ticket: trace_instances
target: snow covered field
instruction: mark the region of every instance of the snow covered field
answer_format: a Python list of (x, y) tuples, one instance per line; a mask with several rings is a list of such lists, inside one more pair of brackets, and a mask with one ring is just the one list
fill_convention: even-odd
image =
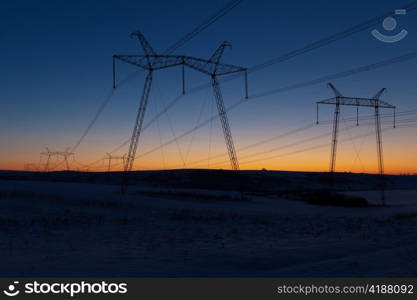
[[(251, 195), (239, 200), (239, 193), (232, 191), (214, 191), (194, 190), (190, 196), (175, 196), (175, 194), (149, 193), (140, 194), (141, 186), (130, 189), (127, 196), (120, 196), (120, 187), (116, 185), (38, 181), (0, 180), (0, 276), (162, 276), (166, 277), (203, 276), (227, 277), (232, 276), (278, 277), (355, 276), (417, 276), (417, 190), (387, 191), (387, 207), (350, 208), (310, 205), (302, 201), (283, 199), (273, 196), (257, 196)], [(376, 191), (354, 192), (374, 202), (379, 195)], [(224, 197), (210, 197), (213, 192)]]

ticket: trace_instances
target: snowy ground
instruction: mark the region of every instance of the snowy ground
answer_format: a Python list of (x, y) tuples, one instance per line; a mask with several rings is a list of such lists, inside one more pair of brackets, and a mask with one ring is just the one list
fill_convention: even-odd
[[(147, 193), (143, 195), (137, 194), (143, 187), (131, 188), (127, 196), (122, 197), (118, 186), (101, 184), (0, 180), (0, 276), (7, 276), (202, 276), (313, 277), (376, 276), (417, 276), (417, 190), (387, 191), (387, 207), (347, 208), (309, 205), (302, 201), (281, 199), (274, 196), (265, 197), (253, 196), (243, 200), (238, 200), (239, 193), (231, 191), (215, 191), (216, 195), (225, 195), (224, 199), (197, 196), (210, 194), (214, 191), (193, 190), (194, 196), (178, 196)], [(379, 193), (373, 191), (352, 193), (366, 197), (372, 202), (377, 200)]]

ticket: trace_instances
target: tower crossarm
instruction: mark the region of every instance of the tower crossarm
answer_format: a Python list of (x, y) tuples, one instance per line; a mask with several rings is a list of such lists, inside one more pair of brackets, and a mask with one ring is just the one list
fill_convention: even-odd
[[(147, 70), (156, 70), (168, 68), (178, 66), (183, 64), (183, 56), (156, 55), (114, 55), (113, 58), (114, 58)], [(148, 62), (149, 59), (149, 64)]]
[(136, 66), (148, 70), (156, 70), (184, 65), (190, 68), (206, 74), (211, 75), (216, 67), (216, 75), (219, 76), (240, 72), (244, 72), (248, 69), (241, 67), (228, 64), (220, 63), (213, 61), (189, 56), (165, 55), (114, 55), (113, 58), (117, 59)]
[(378, 106), (381, 108), (391, 109), (395, 109), (397, 107), (391, 104), (384, 101), (378, 99), (368, 98), (343, 97), (335, 97), (333, 98), (332, 98), (316, 102), (318, 104), (324, 104), (335, 105), (338, 101), (340, 106), (341, 105), (346, 106), (369, 107), (374, 107)]
[(220, 63), (215, 61), (198, 58), (186, 56), (184, 56), (184, 64), (188, 67), (208, 75), (212, 75), (214, 70), (216, 70), (216, 76), (228, 75), (229, 74), (248, 71), (247, 69), (242, 67), (223, 63)]

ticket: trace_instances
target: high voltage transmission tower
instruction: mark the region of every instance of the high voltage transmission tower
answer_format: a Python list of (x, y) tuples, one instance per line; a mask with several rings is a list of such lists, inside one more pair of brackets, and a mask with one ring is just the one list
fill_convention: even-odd
[(381, 108), (394, 110), (394, 129), (395, 127), (395, 115), (396, 107), (379, 99), (386, 90), (385, 88), (382, 89), (371, 98), (345, 97), (335, 88), (333, 84), (329, 83), (328, 85), (332, 90), (335, 95), (335, 97), (317, 102), (317, 123), (319, 123), (318, 116), (318, 108), (320, 104), (335, 105), (332, 139), (330, 163), (329, 172), (334, 174), (336, 166), (336, 159), (338, 140), (340, 113), (340, 106), (355, 106), (357, 109), (357, 126), (359, 126), (359, 107), (369, 107), (374, 108), (375, 129), (376, 135), (377, 155), (379, 175), (381, 176), (381, 189), (382, 193), (381, 197), (383, 205), (385, 202), (385, 198), (383, 185), (384, 185), (383, 177), (384, 175), (384, 165), (381, 128), (380, 111)]
[(107, 156), (106, 158), (108, 161), (108, 169), (107, 169), (109, 173), (111, 170), (111, 164), (112, 160), (122, 160), (123, 162), (123, 167), (125, 164), (126, 157), (125, 155), (121, 156), (115, 156), (109, 153), (107, 153), (106, 156)]
[(64, 151), (50, 151), (50, 150), (47, 146), (46, 148), (46, 152), (44, 152), (40, 153), (41, 157), (44, 156), (48, 157), (47, 158), (44, 169), (44, 172), (48, 172), (49, 171), (50, 163), (52, 157), (59, 157), (63, 158), (63, 162), (65, 162), (67, 172), (70, 169), (69, 164), (68, 157), (69, 157), (75, 154), (71, 152), (69, 152), (69, 148), (68, 148)]
[(203, 59), (194, 57), (179, 55), (157, 55), (142, 33), (138, 31), (131, 34), (132, 37), (137, 37), (145, 55), (113, 55), (113, 87), (116, 88), (116, 60), (120, 60), (146, 70), (148, 72), (146, 77), (137, 115), (131, 140), (124, 167), (125, 174), (132, 170), (135, 158), (142, 127), (152, 83), (152, 76), (154, 71), (178, 66), (182, 66), (182, 90), (185, 95), (185, 66), (208, 75), (212, 77), (212, 85), (222, 126), (231, 164), (233, 170), (238, 170), (239, 166), (224, 103), (217, 77), (240, 72), (245, 72), (245, 93), (247, 99), (248, 95), (246, 69), (242, 67), (221, 63), (220, 60), (226, 47), (231, 46), (227, 42), (223, 42), (209, 59)]

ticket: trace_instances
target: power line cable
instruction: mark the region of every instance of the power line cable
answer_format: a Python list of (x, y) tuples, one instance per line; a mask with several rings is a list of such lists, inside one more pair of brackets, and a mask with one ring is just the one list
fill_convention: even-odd
[(223, 7), (196, 27), (182, 38), (175, 43), (171, 46), (166, 49), (163, 53), (166, 54), (170, 54), (174, 52), (196, 36), (212, 24), (218, 20), (229, 12), (240, 4), (243, 0), (234, 0), (229, 2)]
[[(329, 147), (330, 143), (324, 143), (326, 144), (322, 144), (303, 149), (301, 149), (283, 154), (271, 156), (270, 157), (257, 159), (244, 162), (241, 163), (243, 164), (248, 164), (261, 161), (269, 160), (281, 157), (288, 156), (301, 153), (304, 152), (314, 150), (325, 147)], [(371, 135), (372, 133), (368, 133), (356, 136), (355, 136), (351, 138), (345, 139), (340, 140), (340, 143), (345, 143), (345, 142)], [(382, 131), (386, 131), (391, 130), (394, 128), (386, 128)]]
[[(189, 41), (218, 20), (240, 4), (243, 0), (234, 0), (229, 2), (223, 7), (210, 17), (196, 27), (175, 43), (170, 47), (163, 52), (168, 55), (184, 45)], [(104, 100), (99, 107), (92, 120), (82, 134), (75, 144), (71, 149), (71, 152), (74, 152), (79, 146), (88, 134), (102, 113), (109, 102), (114, 93), (114, 89), (111, 89), (107, 94)], [(118, 86), (122, 85), (126, 83), (135, 77), (139, 73), (136, 71), (129, 75), (122, 81), (118, 83)]]
[[(307, 45), (303, 47), (292, 51), (285, 54), (266, 61), (260, 64), (258, 64), (249, 68), (249, 72), (255, 72), (261, 70), (274, 64), (280, 63), (300, 55), (325, 46), (337, 41), (344, 39), (356, 33), (358, 33), (368, 29), (382, 22), (386, 18), (395, 15), (395, 9), (398, 9), (400, 7), (397, 7), (382, 15), (373, 18), (357, 25), (351, 27), (338, 33), (332, 35), (321, 39)], [(414, 1), (402, 7), (401, 9), (405, 9), (407, 13), (413, 10), (417, 9), (417, 1)]]
[[(318, 78), (318, 79), (308, 81), (281, 88), (275, 89), (269, 91), (256, 94), (250, 97), (252, 100), (279, 93), (286, 92), (313, 85), (329, 81), (334, 79), (338, 79), (351, 76), (360, 73), (382, 68), (387, 66), (417, 58), (417, 52), (411, 52), (411, 53), (397, 57), (364, 66), (356, 68), (330, 75)], [(164, 147), (171, 144), (179, 139), (181, 139), (195, 131), (203, 127), (208, 124), (213, 120), (217, 119), (219, 115), (213, 115), (213, 116), (181, 134), (174, 139), (170, 140), (159, 146), (144, 153), (137, 155), (136, 158), (142, 157), (151, 153), (159, 149), (159, 147)], [(226, 108), (227, 112), (232, 110), (236, 108), (242, 104), (250, 100), (243, 98), (239, 100)]]
[[(391, 11), (383, 15), (376, 17), (335, 34), (316, 41), (305, 46), (259, 64), (253, 66), (249, 68), (249, 72), (255, 72), (275, 64), (280, 63), (300, 55), (325, 46), (348, 37), (354, 34), (370, 28), (381, 22), (384, 19), (395, 14), (395, 10), (391, 10)], [(242, 2), (243, 1), (230, 1), (229, 3), (206, 21), (199, 25), (193, 30), (182, 38), (176, 43), (167, 49), (164, 53), (169, 53), (173, 52), (217, 20)], [(407, 5), (401, 7), (409, 12), (415, 10), (417, 7), (417, 1), (413, 1)], [(334, 74), (333, 79), (343, 78), (346, 74), (339, 73), (341, 74)], [(195, 88), (194, 91), (210, 87), (210, 85), (203, 85)], [(238, 77), (231, 76), (222, 81), (223, 82)], [(291, 90), (294, 86), (290, 86), (286, 88)], [(303, 83), (309, 85), (315, 83)], [(330, 80), (333, 78), (328, 78), (326, 80)], [(273, 91), (269, 91), (268, 93), (273, 93)], [(256, 95), (260, 97), (264, 95)], [(82, 140), (86, 134), (80, 139)], [(87, 132), (92, 128), (86, 130)], [(407, 59), (404, 56), (403, 59)]]

